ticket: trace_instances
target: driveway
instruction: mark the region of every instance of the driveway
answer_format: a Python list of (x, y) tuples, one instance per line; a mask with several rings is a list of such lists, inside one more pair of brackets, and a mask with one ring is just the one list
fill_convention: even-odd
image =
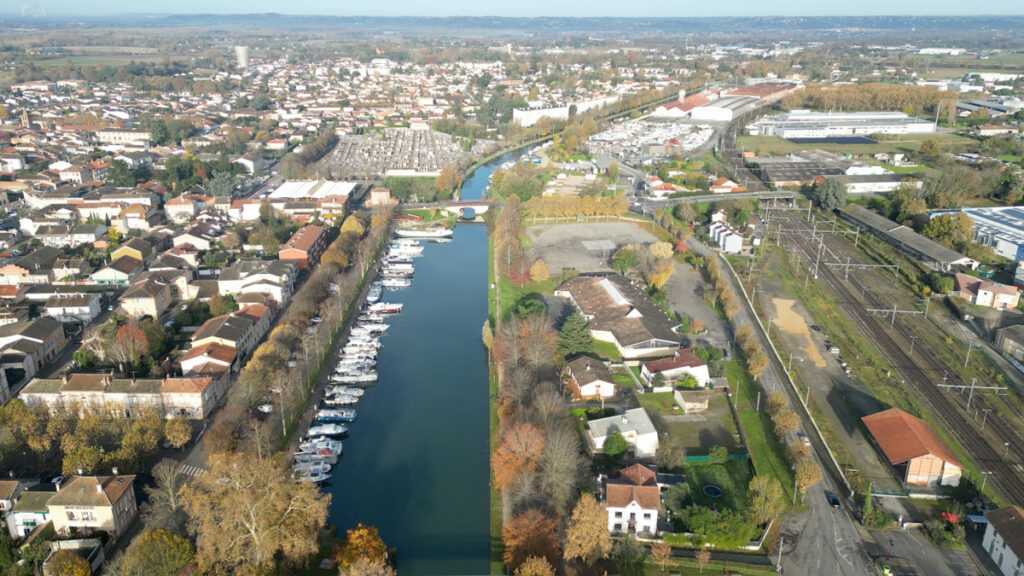
[(722, 349), (730, 348), (731, 337), (726, 321), (707, 305), (704, 296), (706, 284), (701, 273), (687, 264), (676, 264), (675, 271), (665, 286), (666, 300), (670, 308), (678, 314), (688, 316), (692, 319), (698, 319), (703, 324), (706, 333), (687, 336), (691, 343), (700, 343), (707, 346)]

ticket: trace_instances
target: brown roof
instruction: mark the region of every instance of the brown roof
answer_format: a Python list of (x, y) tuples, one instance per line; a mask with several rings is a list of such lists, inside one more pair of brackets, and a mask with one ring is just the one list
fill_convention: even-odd
[(210, 377), (184, 377), (180, 378), (166, 378), (162, 381), (161, 388), (161, 393), (193, 393), (202, 392), (211, 384), (212, 380)]
[(675, 323), (652, 301), (640, 285), (620, 275), (576, 276), (563, 283), (557, 290), (568, 292), (589, 319), (588, 329), (611, 331), (622, 346), (629, 346), (655, 339), (665, 340), (678, 343), (680, 338), (674, 331)]
[(581, 386), (597, 381), (612, 382), (612, 377), (606, 365), (600, 360), (586, 356), (582, 356), (569, 362), (567, 366), (571, 373), (577, 384)]
[(653, 374), (669, 370), (687, 367), (695, 367), (704, 366), (705, 362), (698, 357), (691, 348), (681, 348), (676, 351), (675, 356), (644, 362), (643, 365), (646, 369)]
[(608, 507), (623, 508), (635, 501), (644, 509), (660, 510), (660, 491), (656, 482), (656, 474), (651, 470), (639, 464), (635, 464), (623, 470), (619, 478), (608, 482), (606, 489), (606, 503)]
[(985, 517), (1014, 553), (1018, 559), (1024, 558), (1024, 510), (1016, 506), (1008, 506), (985, 513)]
[(8, 500), (12, 499), (20, 483), (19, 481), (0, 481), (0, 500)]
[(324, 233), (324, 229), (316, 225), (308, 225), (296, 231), (284, 246), (280, 250), (293, 249), (308, 252)]
[(861, 418), (874, 439), (888, 459), (894, 466), (922, 456), (932, 455), (958, 467), (964, 467), (950, 448), (929, 424), (897, 408), (896, 407)]
[[(131, 489), (135, 476), (129, 475), (125, 476), (72, 476), (50, 500), (48, 505), (55, 506), (81, 506), (104, 507), (111, 506), (119, 500), (125, 492)], [(102, 491), (97, 489), (97, 485), (102, 486)]]
[(191, 348), (182, 356), (181, 360), (189, 360), (194, 358), (203, 356), (229, 364), (235, 360), (237, 353), (234, 347), (221, 344), (217, 342), (210, 342)]

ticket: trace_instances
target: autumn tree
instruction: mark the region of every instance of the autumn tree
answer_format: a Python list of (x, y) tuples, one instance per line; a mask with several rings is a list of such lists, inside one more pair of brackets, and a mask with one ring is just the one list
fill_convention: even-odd
[(941, 148), (939, 143), (933, 139), (926, 139), (921, 143), (920, 150), (924, 156), (935, 157), (941, 154)]
[[(567, 406), (558, 394), (554, 392), (537, 396), (534, 401), (534, 407), (541, 413), (541, 417), (549, 419), (540, 468), (540, 484), (555, 510), (560, 514), (566, 511), (579, 487), (579, 481), (586, 463), (581, 453), (579, 437), (574, 428), (564, 422)], [(551, 422), (556, 417), (559, 421)]]
[(529, 556), (514, 572), (515, 576), (555, 576), (555, 571), (551, 564), (544, 557)]
[(213, 316), (220, 316), (238, 310), (238, 305), (232, 296), (228, 295), (215, 294), (210, 297), (208, 304), (210, 313)]
[(142, 357), (149, 353), (149, 345), (145, 333), (130, 322), (119, 327), (113, 340), (107, 347), (107, 355), (122, 365), (133, 365)]
[(522, 470), (536, 470), (543, 452), (544, 444), (544, 437), (543, 432), (533, 425), (526, 422), (520, 422), (508, 428), (503, 435), (501, 444), (494, 454), (493, 462), (496, 485), (502, 489), (509, 486)]
[(757, 475), (749, 482), (748, 493), (750, 500), (750, 511), (756, 523), (761, 526), (765, 525), (779, 514), (782, 508), (782, 489), (776, 480), (766, 475)]
[(545, 558), (553, 566), (558, 560), (558, 541), (556, 533), (557, 521), (553, 518), (536, 509), (529, 509), (513, 517), (504, 525), (502, 533), (505, 546), (503, 557), (505, 564), (514, 569), (518, 568), (530, 556)]
[(769, 394), (766, 400), (766, 404), (767, 410), (770, 415), (773, 415), (786, 408), (788, 404), (788, 401), (783, 393), (776, 391)]
[(659, 259), (650, 264), (645, 271), (645, 276), (648, 286), (654, 290), (659, 290), (663, 288), (674, 271), (674, 263), (670, 257), (669, 259)]
[(543, 259), (537, 259), (531, 266), (529, 271), (530, 277), (533, 282), (542, 282), (548, 280), (550, 277), (550, 272), (547, 265)]
[(690, 331), (695, 334), (701, 333), (705, 328), (702, 322), (699, 319), (693, 318), (690, 323)]
[(91, 576), (92, 572), (89, 562), (73, 551), (66, 548), (55, 553), (48, 563), (48, 573), (52, 576)]
[(148, 498), (142, 509), (142, 516), (146, 525), (152, 528), (162, 528), (178, 533), (183, 533), (186, 519), (181, 496), (181, 492), (187, 478), (182, 471), (181, 464), (171, 459), (164, 459), (157, 463), (151, 471), (153, 482), (144, 488)]
[(702, 574), (704, 566), (708, 564), (711, 558), (711, 553), (709, 549), (703, 547), (695, 553), (695, 559), (698, 565), (700, 573)]
[(649, 252), (654, 258), (661, 259), (670, 259), (673, 255), (673, 246), (668, 242), (653, 242), (648, 248)]
[(300, 564), (317, 551), (317, 532), (326, 520), (330, 496), (321, 494), (315, 485), (293, 482), (282, 460), (260, 459), (244, 453), (218, 453), (208, 457), (208, 472), (188, 484), (182, 491), (182, 498), (192, 531), (196, 538), (198, 564), (202, 571), (264, 571), (273, 567), (276, 557)]
[(820, 467), (810, 458), (804, 458), (797, 463), (795, 472), (796, 478), (796, 484), (801, 496), (805, 495), (808, 489), (822, 479), (822, 472)]
[(783, 438), (788, 434), (796, 431), (799, 426), (799, 417), (792, 409), (784, 408), (772, 416), (775, 432), (778, 437)]
[(356, 214), (350, 214), (344, 221), (341, 228), (341, 233), (351, 232), (359, 236), (363, 236), (365, 229), (363, 224)]
[(348, 568), (360, 558), (365, 558), (371, 560), (386, 560), (388, 549), (379, 534), (378, 529), (374, 526), (365, 526), (360, 523), (357, 527), (348, 530), (345, 543), (336, 557), (336, 561), (341, 568)]
[(191, 425), (188, 420), (182, 417), (178, 417), (167, 421), (164, 431), (165, 438), (170, 445), (176, 448), (181, 448), (190, 441), (192, 432)]
[(460, 184), (460, 180), (458, 172), (447, 168), (442, 171), (435, 181), (435, 188), (438, 193), (439, 197), (447, 197), (458, 188)]
[(650, 545), (651, 555), (655, 562), (660, 568), (661, 572), (665, 572), (665, 570), (671, 560), (672, 546), (662, 539)]
[(339, 567), (339, 576), (396, 576), (396, 570), (388, 564), (384, 558), (373, 559), (364, 557), (360, 557), (346, 567)]
[(607, 526), (607, 512), (596, 500), (593, 495), (584, 492), (579, 499), (572, 513), (566, 532), (566, 540), (563, 554), (566, 560), (578, 559), (590, 567), (597, 560), (607, 557), (611, 550), (612, 544), (611, 536)]
[(145, 532), (131, 544), (124, 554), (125, 558), (117, 565), (121, 568), (113, 572), (118, 576), (178, 576), (193, 563), (195, 552), (191, 541), (180, 535), (164, 529), (150, 529)]
[(756, 380), (761, 376), (768, 365), (768, 358), (762, 351), (758, 350), (748, 358), (748, 369), (752, 377)]

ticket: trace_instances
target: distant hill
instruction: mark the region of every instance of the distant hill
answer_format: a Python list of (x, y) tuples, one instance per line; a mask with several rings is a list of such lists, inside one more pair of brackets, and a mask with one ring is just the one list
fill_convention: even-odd
[(700, 35), (707, 36), (786, 34), (780, 40), (794, 36), (849, 37), (907, 33), (918, 37), (955, 32), (989, 35), (1006, 35), (1024, 31), (1024, 16), (949, 16), (786, 17), (688, 18), (560, 18), (458, 17), (436, 18), (412, 17), (363, 17), (265, 14), (242, 14), (122, 15), (103, 18), (81, 17), (38, 17), (0, 16), (0, 27), (73, 28), (92, 27), (182, 27), (256, 29), (336, 29), (380, 33), (445, 33), (451, 35), (501, 34), (518, 36), (601, 35), (612, 37), (635, 37)]

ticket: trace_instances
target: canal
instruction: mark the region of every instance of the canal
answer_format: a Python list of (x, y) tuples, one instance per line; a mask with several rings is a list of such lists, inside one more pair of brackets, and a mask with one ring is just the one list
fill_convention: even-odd
[[(485, 574), (489, 572), (488, 374), (480, 330), (487, 315), (488, 242), (485, 225), (459, 225), (450, 244), (425, 243), (424, 255), (416, 260), (416, 271), (410, 289), (386, 292), (383, 300), (405, 304), (402, 313), (387, 320), (391, 327), (383, 340), (378, 360), (379, 385), (368, 389), (358, 408), (358, 419), (344, 443), (344, 453), (327, 488), (333, 495), (329, 519), (343, 532), (359, 523), (377, 526), (385, 543), (397, 549), (398, 572), (403, 576), (426, 574)], [(476, 170), (461, 189), (462, 199), (480, 199), (490, 173), (513, 155), (504, 156)]]

